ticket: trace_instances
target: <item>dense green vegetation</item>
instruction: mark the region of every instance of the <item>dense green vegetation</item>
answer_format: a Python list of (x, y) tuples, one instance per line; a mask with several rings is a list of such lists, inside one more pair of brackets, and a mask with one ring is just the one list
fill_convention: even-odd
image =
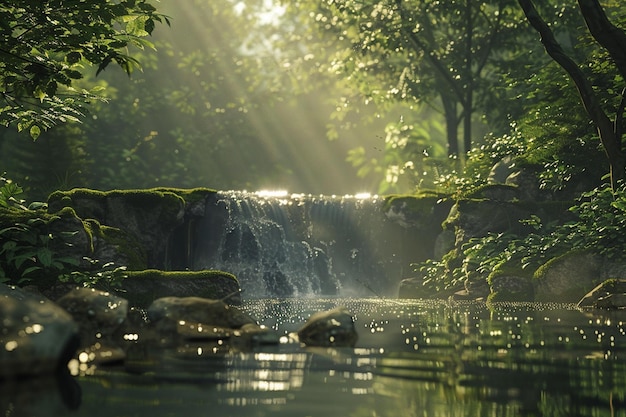
[[(578, 6), (562, 1), (467, 0), (287, 1), (162, 2), (158, 11), (148, 1), (94, 1), (50, 0), (36, 3), (13, 0), (0, 7), (0, 123), (7, 127), (0, 133), (0, 170), (23, 187), (3, 177), (0, 204), (5, 211), (35, 211), (17, 197), (43, 201), (53, 191), (81, 187), (99, 189), (173, 187), (257, 188), (311, 186), (299, 191), (324, 192), (324, 187), (364, 185), (373, 192), (433, 192), (451, 199), (471, 198), (473, 192), (491, 181), (488, 176), (497, 162), (533, 175), (542, 199), (570, 203), (572, 218), (546, 223), (536, 216), (525, 219), (525, 233), (498, 233), (472, 239), (447, 259), (418, 266), (436, 287), (457, 286), (465, 270), (459, 259), (486, 273), (508, 262), (522, 269), (534, 267), (567, 249), (592, 250), (611, 259), (622, 256), (626, 192), (622, 182), (626, 172), (622, 141), (626, 100), (625, 7), (618, 1), (579, 0)], [(66, 271), (77, 262), (45, 249), (56, 236), (35, 233), (37, 216), (31, 223), (20, 222), (0, 230), (1, 235), (24, 244), (3, 243), (1, 271), (20, 270), (22, 280), (43, 267)], [(171, 21), (172, 27), (155, 27), (155, 23)], [(348, 175), (346, 159), (355, 169)], [(39, 263), (21, 268), (34, 259)]]

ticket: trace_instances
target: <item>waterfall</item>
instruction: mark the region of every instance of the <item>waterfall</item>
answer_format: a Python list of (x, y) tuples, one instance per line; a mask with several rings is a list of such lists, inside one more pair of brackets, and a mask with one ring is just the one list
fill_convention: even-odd
[(346, 196), (319, 196), (279, 193), (252, 193), (237, 191), (217, 192), (207, 203), (205, 217), (195, 224), (194, 243), (191, 265), (192, 269), (219, 269), (236, 274), (247, 297), (302, 297), (323, 295), (360, 296), (394, 296), (398, 282), (415, 258), (408, 260), (401, 256), (411, 232), (391, 221), (382, 210), (384, 200), (378, 197)]

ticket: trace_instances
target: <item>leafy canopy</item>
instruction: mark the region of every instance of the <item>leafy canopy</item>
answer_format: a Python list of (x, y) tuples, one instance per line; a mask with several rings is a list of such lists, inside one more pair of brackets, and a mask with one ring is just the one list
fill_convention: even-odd
[(75, 81), (81, 78), (88, 65), (96, 66), (98, 74), (112, 62), (118, 63), (128, 75), (138, 66), (138, 62), (128, 54), (128, 46), (143, 48), (153, 46), (143, 38), (151, 34), (157, 22), (168, 21), (166, 17), (157, 13), (155, 7), (144, 0), (88, 0), (8, 0), (0, 4), (0, 124), (6, 126), (15, 125), (19, 131), (28, 130), (35, 140), (42, 131), (56, 124), (78, 119), (82, 114), (82, 104), (97, 98), (96, 91), (79, 90), (74, 88)]

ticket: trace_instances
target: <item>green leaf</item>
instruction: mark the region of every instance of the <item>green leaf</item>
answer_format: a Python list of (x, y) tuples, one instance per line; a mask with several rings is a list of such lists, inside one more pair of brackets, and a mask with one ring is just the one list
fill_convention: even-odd
[(33, 140), (37, 140), (41, 133), (41, 130), (39, 126), (35, 125), (31, 126), (31, 127), (29, 132), (31, 137)]
[(36, 271), (41, 270), (42, 268), (38, 266), (33, 266), (28, 268), (27, 268), (22, 272), (22, 276), (24, 276)]
[(68, 64), (72, 65), (78, 63), (82, 58), (81, 52), (73, 51), (66, 55), (65, 59)]
[(39, 248), (37, 252), (37, 258), (45, 268), (51, 266), (53, 258), (53, 254), (51, 250), (47, 248), (43, 247), (45, 248)]

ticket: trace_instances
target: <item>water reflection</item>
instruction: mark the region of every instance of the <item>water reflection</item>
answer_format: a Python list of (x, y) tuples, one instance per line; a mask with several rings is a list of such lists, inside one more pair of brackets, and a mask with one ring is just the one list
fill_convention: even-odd
[[(530, 304), (499, 305), (489, 308), (484, 304), (422, 301), (337, 300), (257, 300), (247, 302), (243, 308), (285, 336), (280, 346), (263, 346), (252, 352), (208, 351), (212, 347), (191, 343), (183, 349), (176, 348), (158, 354), (138, 352), (126, 369), (104, 368), (76, 379), (83, 393), (82, 406), (69, 415), (84, 416), (243, 416), (439, 416), (443, 417), (484, 416), (626, 416), (626, 321), (620, 316), (589, 317), (570, 305)], [(357, 348), (303, 348), (289, 336), (311, 313), (343, 304), (354, 314), (359, 335)], [(5, 415), (20, 415), (13, 402), (13, 411), (0, 410)], [(68, 415), (52, 408), (50, 415)]]

